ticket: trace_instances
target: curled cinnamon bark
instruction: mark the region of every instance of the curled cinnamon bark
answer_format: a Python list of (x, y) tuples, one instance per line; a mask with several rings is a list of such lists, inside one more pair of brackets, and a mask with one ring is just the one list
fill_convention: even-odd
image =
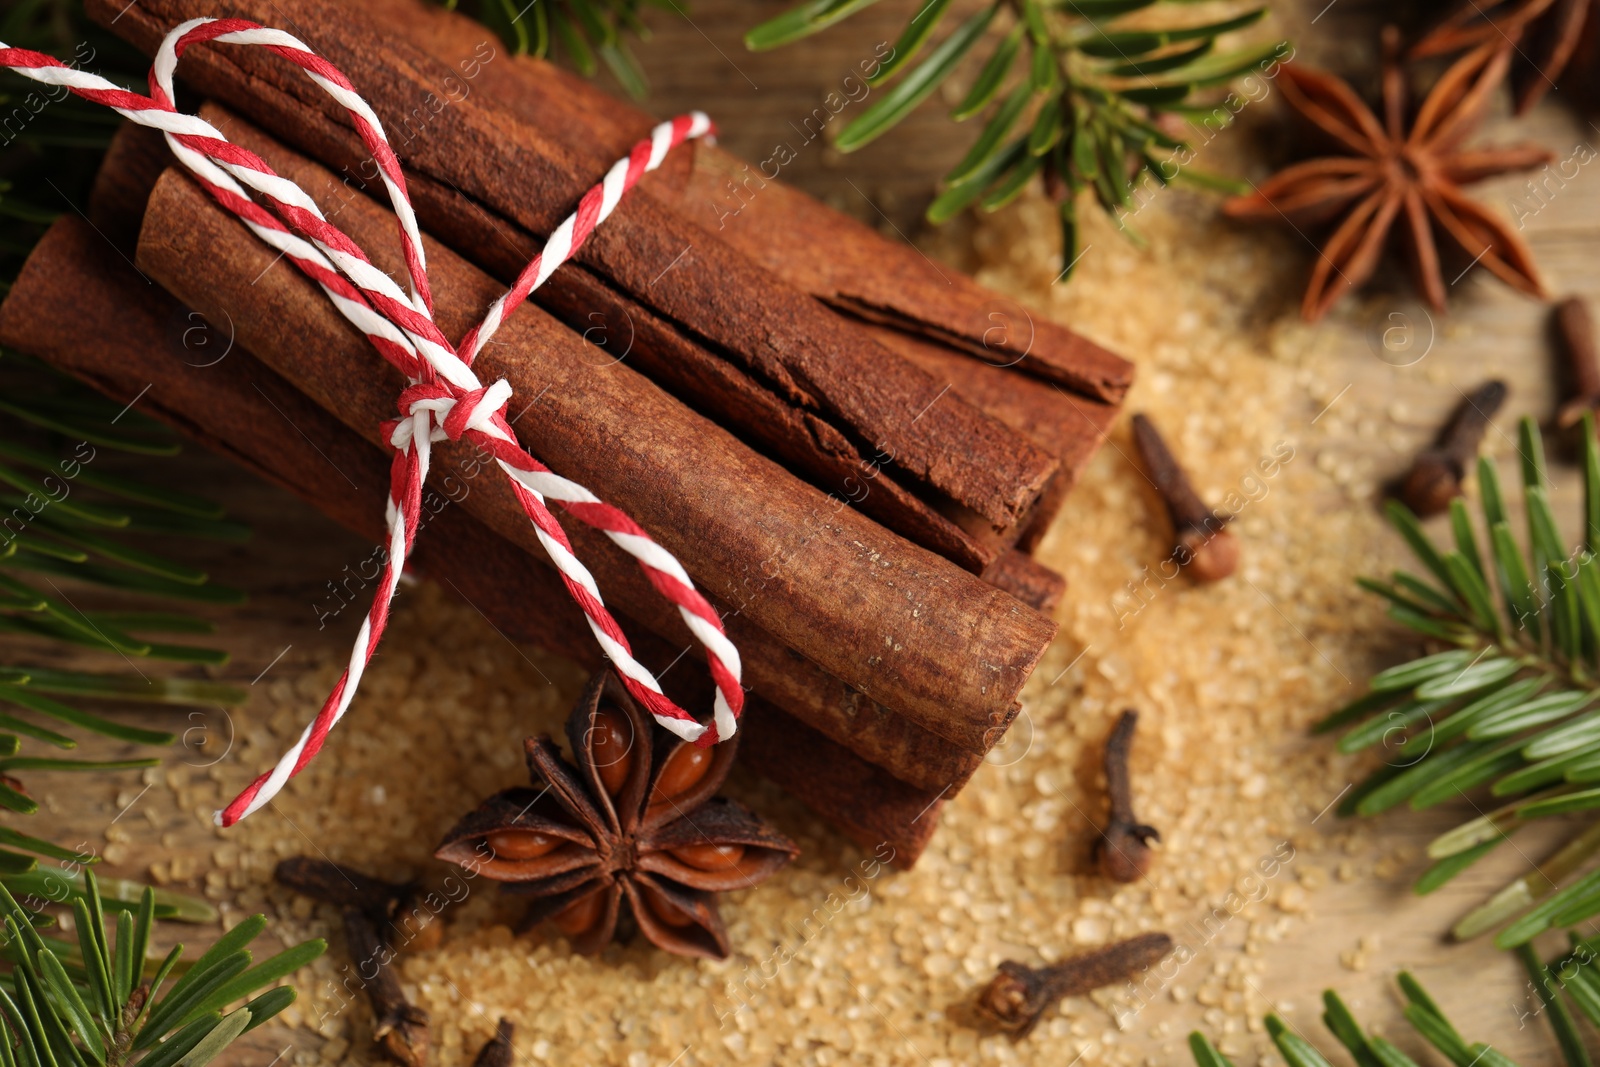
[[(846, 315), (880, 325), (883, 331), (931, 342), (1001, 380), (1019, 377), (1058, 384), (1087, 401), (1091, 412), (1119, 404), (1132, 381), (1132, 365), (1079, 334), (1003, 300), (961, 274), (935, 266), (913, 248), (893, 241), (713, 145), (699, 144), (685, 156), (693, 166), (668, 167), (640, 187), (791, 284)], [(540, 132), (590, 167), (606, 166), (647, 132), (656, 120), (647, 112), (550, 63), (523, 57), (509, 57), (476, 68), (481, 106)], [(341, 0), (342, 9), (356, 9), (443, 63), (458, 69), (480, 51), (486, 39), (481, 23), (422, 0)], [(1074, 418), (1057, 430), (1094, 437), (1093, 428)], [(873, 331), (894, 348), (884, 332)]]
[[(240, 348), (200, 372), (180, 357), (185, 353), (173, 338), (173, 323), (193, 324), (186, 311), (107, 249), (102, 236), (74, 215), (60, 219), (37, 247), (0, 310), (0, 342), (47, 360), (124, 402), (139, 398), (140, 410), (167, 422), (205, 445), (293, 492), (372, 543), (380, 540), (387, 463), (379, 449), (360, 438)], [(740, 759), (796, 796), (884, 862), (909, 867), (927, 845), (951, 782), (919, 789), (862, 757), (869, 750), (886, 759), (896, 753), (913, 768), (934, 766), (951, 754), (936, 737), (908, 744), (909, 723), (856, 695), (858, 705), (828, 703), (847, 688), (819, 673), (800, 672), (801, 659), (766, 639), (765, 645), (740, 637), (749, 677), (770, 692), (774, 686), (752, 667), (755, 651), (766, 649), (762, 662), (787, 666), (785, 696), (819, 719), (834, 706), (862, 731), (848, 748), (753, 693), (748, 703)], [(430, 506), (430, 534), (421, 538), (411, 561), (421, 571), (468, 601), (511, 639), (540, 645), (594, 670), (604, 665), (581, 613), (569, 602), (552, 568), (530, 565), (527, 553), (491, 532), (463, 508), (443, 505), (443, 491)], [(639, 630), (624, 616), (639, 658), (658, 673), (678, 658), (684, 646)], [(685, 706), (698, 706), (706, 693), (687, 687), (694, 673), (675, 670), (663, 680)], [(450, 471), (458, 486), (465, 477), (460, 467), (439, 466), (435, 472)], [(281, 434), (287, 423), (304, 433)]]
[[(538, 457), (627, 511), (685, 564), (698, 583), (832, 675), (965, 751), (981, 755), (996, 741), (1015, 712), (1015, 697), (1054, 633), (1054, 624), (1003, 593), (827, 499), (668, 397), (624, 365), (597, 366), (584, 360), (578, 338), (535, 308), (525, 307), (511, 317), (476, 365), (485, 381), (503, 377), (530, 403), (516, 430)], [(307, 280), (292, 271), (184, 179), (168, 174), (153, 193), (139, 251), (141, 268), (210, 319), (232, 322), (239, 341), (352, 428), (378, 443), (398, 391), (395, 376)], [(279, 149), (262, 154), (315, 197), (340, 206), (339, 223), (384, 269), (396, 266), (392, 216), (361, 198), (341, 201), (328, 173)], [(427, 252), (442, 329), (459, 336), (500, 287), (431, 241)], [(485, 483), (465, 498), (464, 506), (519, 543), (536, 543), (506, 488)]]
[[(911, 508), (913, 483), (1006, 528), (1022, 520), (1057, 466), (1053, 457), (1001, 423), (977, 411), (939, 381), (726, 242), (717, 241), (646, 191), (630, 197), (533, 299), (578, 332), (593, 328), (595, 313), (629, 320), (652, 340), (637, 353), (667, 385), (722, 421), (777, 448), (817, 436), (819, 471), (833, 465), (828, 453), (853, 441), (866, 443), (861, 458), (892, 456), (893, 477), (907, 480), (903, 504)], [(545, 237), (600, 173), (546, 131), (484, 107), (475, 93), (416, 117), (417, 102), (432, 99), (458, 73), (348, 6), (320, 0), (228, 0), (225, 11), (269, 25), (284, 24), (349, 76), (390, 131), (404, 143), (410, 198), (427, 228), (492, 251), (507, 248), (507, 230), (485, 208), (522, 231), (522, 239)], [(202, 46), (187, 51), (183, 70), (192, 83), (250, 116), (315, 159), (359, 177), (368, 155), (343, 109), (308, 81), (300, 70), (264, 50)], [(189, 18), (220, 13), (214, 0), (145, 0), (125, 13), (109, 0), (89, 5), (90, 14), (150, 50), (168, 30)], [(782, 404), (792, 409), (815, 434), (767, 433)], [(511, 249), (518, 269), (527, 258), (527, 246)]]

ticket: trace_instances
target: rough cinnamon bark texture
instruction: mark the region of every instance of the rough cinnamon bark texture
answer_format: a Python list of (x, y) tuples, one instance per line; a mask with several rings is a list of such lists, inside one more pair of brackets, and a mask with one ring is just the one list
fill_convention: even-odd
[[(864, 453), (891, 456), (895, 470), (1004, 527), (1022, 518), (1056, 467), (1054, 458), (952, 394), (938, 382), (729, 244), (715, 240), (646, 190), (629, 197), (580, 252), (568, 275), (539, 298), (577, 329), (589, 329), (603, 288), (728, 361), (788, 405), (829, 422)], [(493, 226), (483, 229), (487, 212), (536, 234), (547, 234), (600, 173), (545, 132), (479, 103), (481, 94), (447, 100), (438, 95), (462, 76), (348, 6), (320, 0), (144, 0), (128, 10), (112, 0), (92, 0), (89, 11), (147, 50), (172, 26), (195, 15), (235, 15), (274, 25), (285, 24), (350, 76), (386, 125), (407, 165), (413, 201), (425, 226), (442, 234), (476, 230), (485, 243), (497, 240)], [(188, 79), (324, 162), (359, 176), (367, 155), (341, 109), (289, 63), (263, 50), (205, 46), (185, 54)]]
[[(997, 297), (957, 271), (940, 268), (919, 255), (875, 255), (888, 243), (864, 226), (781, 183), (764, 180), (757, 169), (715, 150), (702, 153), (684, 197), (684, 212), (752, 258), (774, 269), (781, 258), (785, 278), (847, 314), (944, 343), (981, 361), (1013, 366), (1020, 373), (1053, 383), (1108, 405), (1120, 404), (1132, 382), (1133, 365), (1093, 342), (1041, 317), (1026, 331), (1015, 321), (1010, 329), (996, 330), (995, 315), (1015, 319), (1021, 309), (1014, 302)], [(808, 237), (821, 227), (839, 237), (832, 249)], [(858, 255), (840, 255), (840, 249), (860, 249)]]
[(1012, 550), (1001, 557), (982, 574), (985, 580), (1010, 591), (1020, 599), (1041, 611), (1048, 612), (1058, 605), (1066, 589), (1065, 579), (1023, 552)]
[[(563, 269), (538, 293), (543, 305), (586, 340), (586, 361), (597, 363), (625, 361), (680, 399), (805, 479), (910, 540), (977, 573), (1022, 533), (1014, 522), (1010, 537), (997, 536), (987, 518), (980, 518), (973, 533), (904, 486), (889, 446), (858, 448), (847, 434), (817, 414), (786, 402), (732, 363), (717, 357), (663, 318), (583, 272)], [(476, 210), (450, 225), (459, 250), (471, 250), (470, 260), (509, 285), (543, 245), (523, 230)], [(263, 134), (214, 104), (206, 104), (201, 114), (239, 144), (257, 150)], [(359, 194), (339, 185), (341, 198)]]
[[(161, 173), (175, 162), (158, 131), (127, 122), (114, 135), (101, 171), (97, 174), (90, 203), (90, 221), (130, 257), (136, 252), (139, 227), (150, 193)], [(983, 409), (1033, 437), (1042, 447), (1072, 459), (1070, 471), (1066, 466), (1050, 482), (1040, 500), (1062, 498), (1074, 481), (1078, 469), (1092, 452), (1092, 438), (1057, 431), (1059, 417), (1065, 415), (1069, 424), (1082, 424), (1087, 418), (1075, 410), (1081, 402), (1046, 384), (998, 374), (978, 382)], [(1060, 603), (1066, 585), (1060, 576), (1024, 553), (1049, 524), (1039, 505), (1028, 522), (1000, 535), (977, 518), (971, 538), (984, 543), (982, 579), (1047, 615)], [(975, 365), (935, 345), (874, 327), (885, 335), (885, 341), (937, 374), (954, 362), (964, 370)], [(205, 104), (200, 115), (254, 150), (271, 153), (282, 147), (217, 105)], [(861, 496), (880, 490), (884, 482), (869, 471), (856, 470), (851, 473)]]
[[(1015, 600), (804, 485), (691, 412), (624, 365), (587, 363), (577, 337), (533, 307), (511, 317), (476, 364), (485, 381), (505, 377), (523, 399), (515, 414), (519, 434), (543, 460), (627, 510), (685, 564), (701, 586), (836, 678), (969, 753), (983, 754), (1010, 721), (1017, 692), (1055, 631), (1055, 624)], [(155, 189), (140, 246), (140, 267), (215, 322), (231, 320), (242, 343), (356, 430), (377, 440), (400, 383), (323, 295), (171, 171)], [(459, 336), (498, 291), (498, 285), (431, 241), (428, 254), (442, 329)], [(339, 223), (388, 270), (396, 266), (391, 215), (357, 196), (340, 206)], [(532, 543), (531, 530), (496, 479), (467, 500), (499, 533)], [(311, 173), (287, 167), (314, 196), (324, 188)], [(630, 610), (652, 597), (623, 598)]]
[[(140, 399), (140, 409), (301, 497), (345, 527), (377, 543), (382, 540), (383, 489), (389, 476), (385, 456), (246, 352), (236, 348), (221, 361), (199, 369), (186, 359), (170, 325), (185, 318), (182, 306), (133, 272), (89, 225), (67, 216), (48, 231), (0, 311), (0, 342), (45, 359), (119, 400)], [(936, 827), (943, 789), (915, 789), (755, 695), (746, 713), (740, 759), (796, 796), (867, 849), (887, 841), (904, 867), (915, 861)], [(582, 617), (548, 567), (529, 566), (526, 552), (490, 531), (463, 509), (436, 495), (411, 564), (473, 605), (509, 637), (545, 647), (595, 669), (603, 664)], [(624, 618), (641, 660), (658, 671), (677, 658), (682, 646), (655, 637)], [(668, 686), (691, 683), (694, 671), (669, 672)], [(95, 223), (103, 232), (115, 213), (97, 209)], [(445, 467), (459, 485), (465, 478), (461, 470)], [(96, 208), (107, 205), (97, 188)], [(289, 423), (304, 432), (282, 432)], [(703, 693), (676, 693), (689, 700)]]
[[(1005, 319), (1026, 320), (1023, 310), (957, 272), (937, 267), (911, 249), (886, 240), (864, 226), (714, 146), (697, 145), (692, 176), (675, 169), (654, 179), (651, 188), (662, 200), (676, 202), (685, 215), (801, 289), (845, 311), (941, 341), (952, 348), (1063, 386), (1108, 405), (1119, 404), (1132, 381), (1132, 365), (1086, 338), (1049, 321), (1013, 322), (1010, 329), (996, 330), (996, 313)], [(590, 166), (603, 166), (647, 132), (653, 120), (647, 113), (550, 64), (518, 57), (504, 57), (482, 67), (476, 85), (492, 104), (546, 134)], [(347, 0), (347, 5), (358, 8), (441, 61), (454, 65), (475, 55), (490, 37), (479, 23), (421, 0)]]
[[(1046, 532), (1084, 467), (1101, 445), (1121, 407), (1065, 391), (1058, 383), (1015, 372), (1015, 366), (1001, 366), (1014, 357), (1004, 353), (991, 353), (989, 365), (924, 337), (882, 325), (867, 327), (881, 341), (941, 380), (949, 380), (973, 404), (1021, 432), (1059, 459), (1060, 469), (1041, 494), (1028, 521), (1004, 533), (1004, 543), (1030, 553)], [(1037, 335), (1040, 321), (1015, 303), (1000, 301), (996, 306), (994, 327), (996, 337)]]
[[(740, 648), (747, 682), (759, 693), (867, 761), (883, 767), (909, 784), (931, 791), (960, 788), (982, 759), (892, 712), (831, 675), (754, 624), (750, 618), (718, 604), (731, 637)], [(137, 236), (118, 216), (130, 210), (140, 219), (157, 177), (171, 159), (159, 137), (151, 139), (143, 129), (127, 125), (116, 135), (90, 201), (90, 219), (104, 235), (128, 231), (136, 244)], [(626, 601), (639, 621), (670, 644), (674, 652), (656, 665), (664, 667), (686, 651), (699, 657), (699, 649), (675, 609), (653, 593), (636, 567), (603, 536), (573, 524), (568, 533), (581, 557), (617, 602)], [(515, 539), (543, 566), (551, 566), (547, 555), (532, 540), (524, 517), (502, 488), (481, 483), (468, 508), (488, 516), (502, 533)], [(1014, 568), (999, 568), (990, 580), (1001, 588), (1036, 595), (1043, 589), (1037, 583), (1006, 585)], [(453, 448), (444, 454), (461, 464), (472, 460)], [(256, 146), (280, 154), (284, 150), (263, 140)], [(124, 251), (131, 258), (136, 252), (131, 243)], [(450, 486), (436, 486), (449, 497)]]
[[(1094, 343), (983, 288), (958, 272), (936, 266), (915, 249), (893, 241), (712, 146), (696, 143), (646, 180), (645, 189), (789, 282), (852, 317), (873, 319), (869, 332), (983, 411), (1027, 436), (1060, 460), (1061, 468), (1036, 501), (1026, 528), (980, 529), (964, 524), (972, 537), (985, 546), (1032, 548), (1053, 520), (1083, 465), (1101, 445), (1131, 379), (1132, 366)], [(598, 171), (650, 130), (651, 115), (548, 63), (504, 54), (489, 63), (474, 62), (496, 43), (480, 23), (422, 0), (351, 0), (354, 5), (449, 67), (474, 70), (479, 103), (540, 130)], [(434, 232), (470, 261), (507, 281), (536, 247), (519, 228), (479, 212), (458, 232)], [(882, 496), (862, 501), (863, 510), (927, 547), (964, 563), (958, 549), (948, 550), (896, 516)], [(608, 332), (633, 337), (633, 325), (620, 323)], [(816, 484), (839, 492), (838, 480)], [(842, 486), (849, 497), (859, 478)]]
[[(624, 359), (693, 407), (697, 398), (737, 419), (712, 418), (798, 474), (896, 532), (976, 573), (989, 566), (1021, 537), (1025, 526), (1018, 522), (999, 533), (982, 517), (949, 503), (945, 512), (905, 488), (885, 453), (865, 454), (831, 423), (785, 403), (728, 362), (714, 357), (666, 322), (604, 286), (594, 285), (566, 308), (586, 344), (587, 358), (600, 364)], [(521, 230), (479, 214), (474, 219), (485, 231), (464, 243), (476, 253), (467, 258), (508, 284), (543, 245)], [(101, 174), (130, 172), (142, 178), (146, 195), (161, 167), (157, 160), (172, 161), (158, 132), (134, 126), (118, 132), (114, 151), (140, 159), (118, 159)], [(205, 104), (200, 114), (238, 143), (256, 148), (264, 135), (216, 104)], [(1043, 495), (1052, 493), (1061, 479), (1058, 474), (1047, 481)], [(114, 212), (114, 226), (127, 226), (126, 218)], [(123, 198), (127, 192), (120, 188), (110, 195)], [(340, 196), (356, 195), (342, 186)]]

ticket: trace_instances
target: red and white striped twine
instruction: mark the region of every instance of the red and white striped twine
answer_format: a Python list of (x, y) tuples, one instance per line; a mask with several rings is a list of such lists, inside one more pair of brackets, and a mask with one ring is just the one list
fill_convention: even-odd
[[(710, 120), (698, 111), (659, 125), (584, 196), (510, 288), (458, 345), (451, 345), (434, 322), (422, 242), (398, 161), (375, 114), (342, 73), (292, 35), (244, 20), (199, 18), (176, 27), (161, 44), (150, 74), (150, 97), (142, 96), (35, 52), (0, 45), (0, 64), (40, 83), (64, 86), (82, 98), (110, 107), (133, 122), (162, 130), (172, 151), (215, 199), (319, 284), (335, 305), (411, 383), (399, 399), (400, 418), (384, 426), (395, 449), (387, 507), (389, 554), (378, 592), (357, 636), (348, 666), (317, 716), (283, 758), (216, 816), (227, 827), (263, 806), (313, 758), (348, 707), (388, 621), (389, 608), (416, 533), (432, 442), (465, 438), (494, 455), (600, 645), (630, 690), (664, 728), (705, 746), (734, 734), (743, 704), (740, 660), (718, 617), (677, 560), (622, 511), (548, 469), (519, 445), (504, 415), (512, 389), (503, 379), (485, 387), (471, 369), (472, 362), (509, 314), (571, 256), (643, 174), (659, 166), (673, 146), (711, 132)], [(175, 112), (172, 73), (186, 47), (207, 42), (260, 46), (294, 63), (346, 109), (378, 166), (398, 220), (412, 292), (403, 292), (349, 237), (327, 220), (306, 192), (198, 117)], [(705, 650), (716, 689), (712, 722), (704, 726), (662, 694), (657, 678), (637, 661), (590, 573), (576, 557), (546, 498), (604, 534), (636, 559), (656, 590), (675, 605)], [(246, 188), (259, 195), (270, 210), (253, 200)]]

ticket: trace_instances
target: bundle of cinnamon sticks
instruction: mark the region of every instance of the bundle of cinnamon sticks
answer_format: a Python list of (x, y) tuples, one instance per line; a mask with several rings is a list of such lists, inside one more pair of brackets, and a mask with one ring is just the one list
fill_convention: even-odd
[[(680, 147), (508, 323), (479, 360), (481, 377), (511, 382), (516, 431), (535, 456), (626, 510), (679, 558), (722, 613), (752, 689), (741, 756), (871, 848), (887, 842), (908, 865), (927, 843), (941, 803), (965, 783), (1017, 713), (1019, 691), (1056, 631), (1047, 614), (1063, 583), (1028, 555), (1103, 436), (1131, 379), (1130, 365), (1081, 337), (1043, 320), (996, 330), (997, 298), (958, 276), (705, 145)], [(403, 383), (318, 291), (173, 169), (159, 138), (134, 127), (120, 133), (93, 195), (93, 226), (64, 219), (39, 247), (0, 311), (0, 342), (34, 353), (127, 400), (147, 389), (140, 405), (290, 489), (364, 536), (380, 536), (387, 461), (380, 429)], [(423, 229), (440, 327), (459, 337), (532, 254), (585, 188), (653, 124), (651, 118), (544, 63), (502, 55), (478, 24), (416, 0), (143, 0), (136, 6), (88, 0), (89, 13), (149, 51), (172, 26), (195, 16), (236, 16), (287, 28), (342, 69), (376, 111), (400, 154)], [(263, 51), (204, 45), (186, 54), (178, 75), (210, 99), (204, 117), (301, 186), (385, 270), (401, 266), (392, 215), (365, 191), (375, 172), (345, 114), (290, 64)], [(504, 483), (461, 475), (481, 463), (462, 446), (439, 445), (435, 476), (471, 484), (428, 520), (414, 563), (468, 600), (507, 633), (596, 665), (598, 652)], [(571, 523), (568, 532), (651, 668), (661, 671), (694, 645), (675, 612), (605, 538)], [(168, 321), (184, 305), (234, 337), (235, 351), (203, 371), (174, 358)], [(694, 670), (667, 675), (685, 706), (706, 706)], [(119, 241), (162, 296), (103, 246)], [(730, 180), (744, 206), (728, 212)]]

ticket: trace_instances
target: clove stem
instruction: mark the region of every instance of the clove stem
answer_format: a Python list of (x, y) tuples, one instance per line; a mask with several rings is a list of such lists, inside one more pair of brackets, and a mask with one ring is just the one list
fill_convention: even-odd
[(344, 911), (347, 948), (368, 996), (374, 1015), (373, 1040), (378, 1050), (392, 1061), (407, 1067), (421, 1067), (426, 1063), (429, 1045), (429, 1020), (426, 1011), (408, 1001), (392, 968), (395, 953), (383, 942), (369, 914), (359, 907), (347, 907)]
[(473, 1067), (510, 1067), (513, 1062), (513, 1051), (512, 1040), (514, 1032), (513, 1024), (503, 1018), (498, 1021), (496, 1033), (481, 1049), (473, 1063)]
[(1159, 832), (1153, 827), (1139, 822), (1133, 812), (1131, 779), (1128, 766), (1138, 717), (1137, 711), (1130, 708), (1122, 712), (1107, 741), (1103, 758), (1109, 804), (1108, 822), (1096, 844), (1096, 855), (1101, 872), (1111, 880), (1124, 883), (1136, 881), (1147, 872), (1150, 860), (1149, 840), (1160, 840)]
[(1593, 320), (1586, 303), (1578, 297), (1568, 297), (1557, 304), (1553, 311), (1553, 322), (1559, 354), (1563, 360), (1568, 384), (1572, 391), (1571, 397), (1559, 409), (1556, 420), (1558, 427), (1565, 429), (1577, 424), (1584, 414), (1600, 404), (1600, 354), (1597, 350)]
[(335, 863), (304, 856), (283, 859), (275, 868), (274, 877), (277, 882), (312, 899), (342, 907), (355, 907), (379, 916), (386, 916), (409, 891), (409, 887), (381, 880)]
[(275, 881), (313, 899), (345, 908), (359, 908), (367, 914), (386, 947), (425, 952), (438, 946), (443, 934), (438, 908), (426, 905), (422, 887), (416, 883), (391, 883), (329, 861), (300, 856), (281, 860), (275, 871)]
[(1035, 968), (1013, 961), (1003, 961), (997, 974), (979, 995), (977, 1011), (992, 1024), (1018, 1038), (1025, 1037), (1035, 1026), (1046, 1009), (1068, 996), (1082, 995), (1103, 987), (1126, 981), (1172, 952), (1173, 942), (1166, 933), (1149, 933), (1106, 946), (1051, 966)]

